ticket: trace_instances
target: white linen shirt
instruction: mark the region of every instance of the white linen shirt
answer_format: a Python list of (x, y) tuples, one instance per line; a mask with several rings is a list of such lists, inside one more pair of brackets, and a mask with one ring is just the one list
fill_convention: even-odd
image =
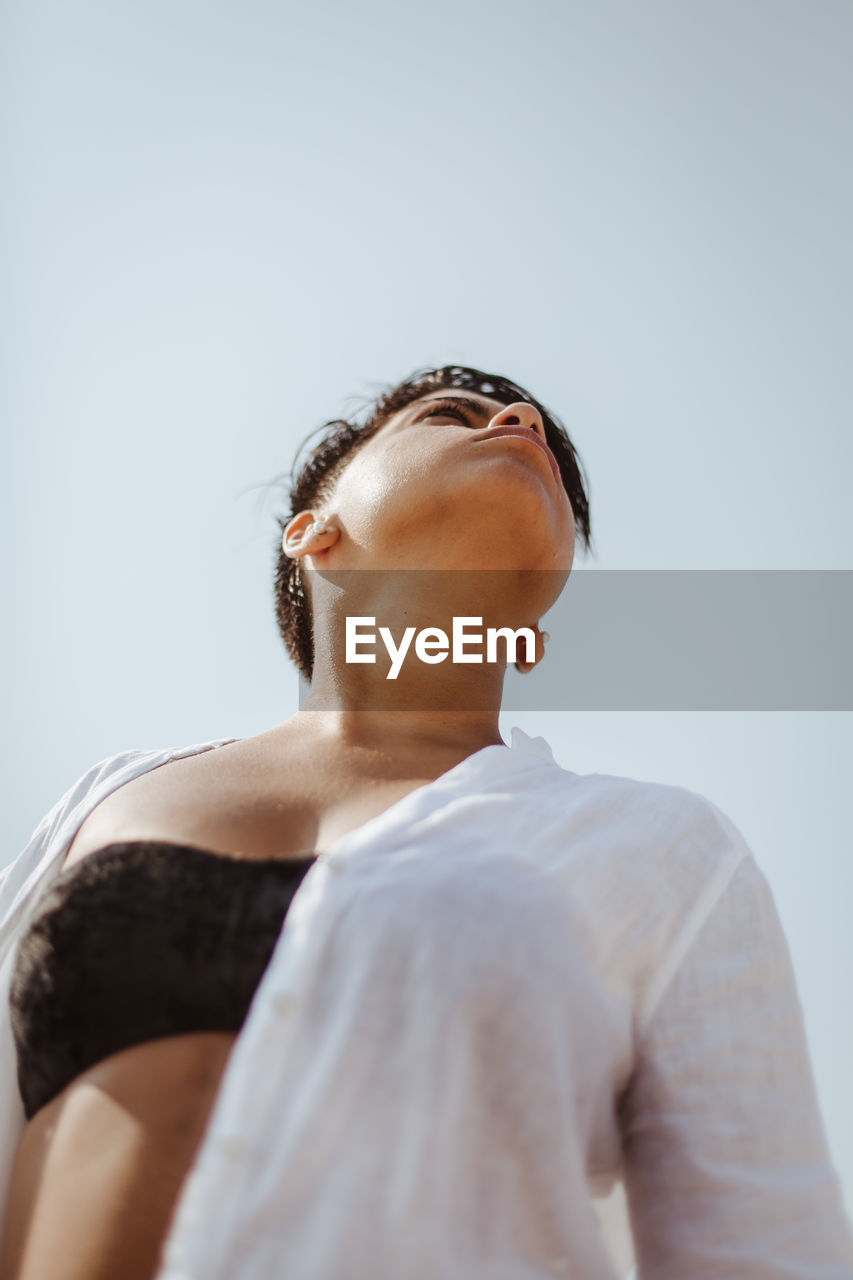
[[(789, 951), (767, 882), (733, 823), (710, 801), (683, 788), (603, 775), (577, 775), (557, 765), (547, 743), (513, 728), (511, 745), (488, 745), (330, 846), (301, 882), (225, 1072), (213, 1114), (173, 1219), (158, 1280), (606, 1280), (621, 1274), (596, 1201), (624, 1183), (640, 1280), (853, 1280), (853, 1241), (819, 1110)], [(128, 751), (95, 765), (48, 814), (0, 883), (0, 982), (6, 1013), (0, 1021), (1, 1195), (24, 1121), (8, 1015), (8, 985), (16, 940), (88, 811), (124, 782), (166, 761), (222, 746), (220, 740), (173, 751)]]

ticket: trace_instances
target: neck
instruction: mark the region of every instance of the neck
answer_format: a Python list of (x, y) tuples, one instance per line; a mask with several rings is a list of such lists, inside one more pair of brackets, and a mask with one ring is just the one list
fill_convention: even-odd
[(287, 722), (291, 731), (297, 731), (304, 742), (311, 742), (330, 751), (340, 749), (345, 752), (365, 752), (365, 759), (375, 756), (393, 757), (402, 770), (436, 775), (487, 745), (504, 745), (498, 726), (498, 713), (477, 713), (454, 711), (356, 711), (321, 705), (313, 690), (299, 711)]
[[(451, 752), (501, 742), (498, 723), (506, 661), (506, 642), (498, 638), (495, 659), (487, 662), (486, 639), (488, 627), (524, 625), (509, 619), (505, 575), (490, 580), (488, 574), (350, 572), (347, 576), (313, 577), (311, 594), (314, 614), (314, 669), (310, 692), (301, 705), (300, 716), (321, 712), (334, 738), (367, 741), (429, 739), (437, 746), (443, 741)], [(443, 645), (435, 630), (445, 633), (448, 647)], [(444, 651), (442, 661), (426, 661)], [(462, 626), (461, 618), (481, 619)], [(480, 657), (482, 661), (461, 661), (466, 657)]]

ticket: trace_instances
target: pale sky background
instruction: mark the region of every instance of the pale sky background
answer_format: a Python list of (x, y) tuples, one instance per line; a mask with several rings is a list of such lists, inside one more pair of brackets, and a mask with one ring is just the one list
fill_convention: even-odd
[[(14, 857), (54, 800), (95, 761), (129, 747), (167, 747), (260, 732), (296, 710), (297, 679), (276, 633), (271, 598), (276, 490), (266, 488), (313, 427), (420, 365), (460, 362), (511, 376), (564, 418), (588, 469), (597, 557), (576, 563), (604, 569), (852, 569), (851, 414), (853, 7), (845, 0), (593, 2), (320, 3), (8, 0), (2, 12), (2, 298), (4, 795), (2, 859)], [(830, 1146), (853, 1208), (853, 1064), (850, 794), (853, 742), (850, 713), (608, 713), (511, 714), (501, 724), (544, 735), (565, 767), (682, 784), (709, 797), (740, 826), (773, 888), (793, 954)], [(555, 634), (548, 658), (570, 661), (569, 638)]]

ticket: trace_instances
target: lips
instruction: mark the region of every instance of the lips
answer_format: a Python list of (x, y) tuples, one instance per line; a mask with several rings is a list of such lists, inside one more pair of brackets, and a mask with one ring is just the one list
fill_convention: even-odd
[(480, 437), (479, 442), (490, 440), (497, 437), (509, 436), (521, 438), (540, 450), (548, 460), (557, 482), (562, 484), (562, 480), (557, 462), (552, 452), (534, 429), (530, 428), (506, 426), (492, 429)]

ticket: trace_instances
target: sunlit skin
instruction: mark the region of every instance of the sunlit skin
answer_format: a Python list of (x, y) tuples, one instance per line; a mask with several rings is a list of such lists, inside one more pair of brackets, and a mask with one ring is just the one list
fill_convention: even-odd
[[(322, 850), (483, 747), (501, 742), (498, 720), (504, 672), (502, 666), (405, 663), (396, 682), (387, 681), (381, 646), (374, 666), (344, 663), (344, 617), (374, 615), (397, 636), (408, 626), (439, 626), (450, 633), (452, 616), (481, 616), (485, 625), (536, 626), (568, 579), (574, 552), (574, 516), (566, 494), (545, 453), (523, 437), (488, 435), (491, 430), (513, 426), (546, 438), (538, 411), (527, 402), (504, 406), (486, 396), (450, 390), (430, 393), (392, 417), (351, 459), (325, 502), (295, 515), (284, 532), (283, 549), (303, 561), (314, 610), (315, 664), (311, 693), (297, 714), (250, 738), (152, 770), (107, 796), (83, 824), (66, 854), (66, 867), (115, 839), (164, 839), (253, 858)], [(204, 1133), (235, 1036), (219, 1033), (180, 1034), (130, 1047), (87, 1070), (28, 1122), (19, 1148), (7, 1208), (0, 1280), (148, 1280), (155, 1275), (177, 1197)], [(480, 411), (465, 410), (467, 421), (430, 405), (458, 398), (477, 401)], [(434, 570), (430, 575), (358, 574), (336, 580), (336, 573), (355, 569)], [(536, 662), (545, 652), (537, 628)]]
[[(572, 566), (575, 538), (574, 515), (562, 483), (543, 452), (517, 436), (490, 434), (507, 426), (530, 432), (545, 443), (544, 427), (538, 409), (524, 401), (505, 406), (480, 394), (461, 396), (452, 390), (428, 395), (396, 414), (351, 460), (327, 503), (296, 515), (286, 527), (283, 545), (288, 554), (304, 560), (315, 620), (315, 663), (311, 691), (298, 715), (316, 722), (308, 731), (327, 735), (355, 714), (359, 738), (443, 734), (470, 735), (471, 749), (499, 740), (498, 719), (504, 672), (498, 666), (406, 663), (394, 684), (386, 680), (388, 665), (378, 649), (376, 665), (347, 665), (344, 660), (344, 619), (348, 616), (375, 616), (398, 637), (407, 626), (438, 626), (450, 633), (452, 616), (482, 616), (486, 625), (536, 626), (561, 592)], [(327, 571), (360, 569), (459, 571), (429, 574), (367, 574), (327, 581)], [(467, 425), (441, 407), (444, 401), (474, 400), (483, 407), (477, 415), (466, 408)], [(476, 706), (484, 710), (447, 714), (429, 709), (434, 702), (443, 707)], [(535, 661), (542, 659), (544, 646), (537, 629)], [(326, 532), (312, 532), (317, 517), (326, 521)], [(347, 712), (361, 701), (372, 710)]]

